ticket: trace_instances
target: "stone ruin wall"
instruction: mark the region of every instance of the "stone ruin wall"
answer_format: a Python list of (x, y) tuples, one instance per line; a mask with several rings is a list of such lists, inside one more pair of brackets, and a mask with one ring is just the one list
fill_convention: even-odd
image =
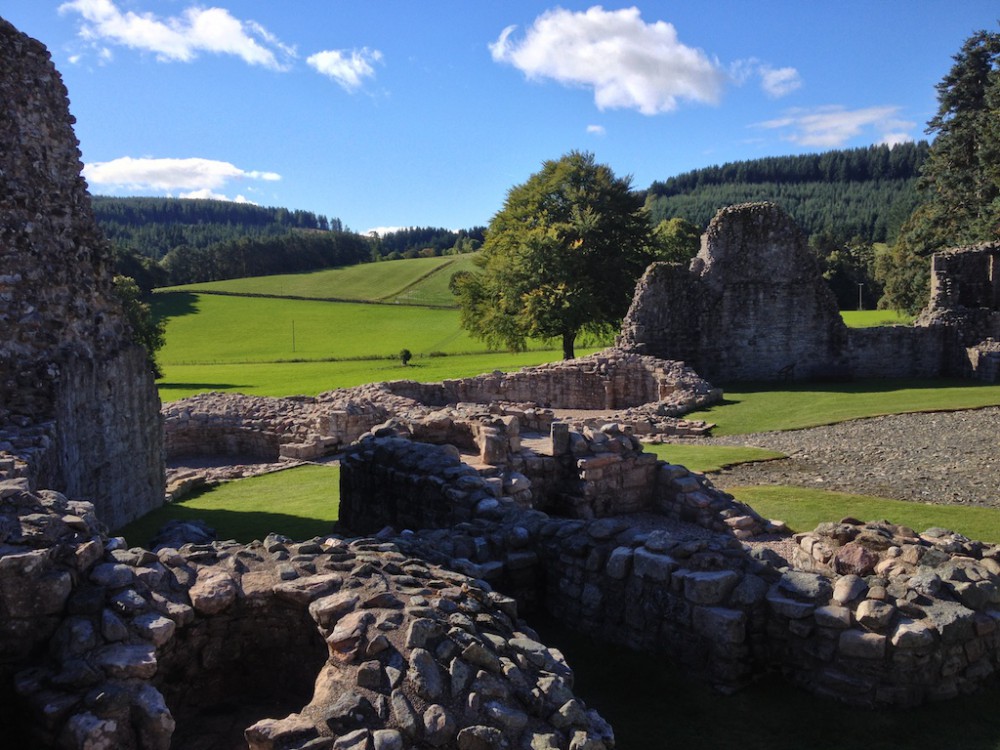
[(986, 683), (1000, 665), (1000, 548), (935, 528), (919, 534), (905, 527), (846, 519), (794, 537), (796, 548), (787, 562), (768, 549), (749, 544), (765, 528), (739, 504), (684, 468), (660, 463), (656, 485), (662, 486), (649, 511), (686, 518), (698, 525), (696, 531), (636, 525), (635, 518), (611, 516), (589, 520), (558, 518), (495, 496), (491, 487), (445, 448), (374, 435), (362, 439), (343, 464), (341, 521), (371, 530), (388, 523), (382, 533), (410, 553), (486, 581), (530, 607), (540, 605), (567, 624), (597, 637), (670, 658), (723, 689), (733, 689), (766, 672), (777, 671), (814, 693), (861, 705), (911, 705), (966, 693)]
[(403, 750), (427, 746), (463, 749), (530, 746), (544, 750), (611, 750), (615, 741), (609, 724), (572, 694), (573, 674), (559, 651), (542, 645), (537, 634), (517, 617), (517, 604), (482, 582), (411, 556), (388, 540), (326, 536), (297, 543), (274, 534), (245, 546), (232, 542), (161, 545), (154, 551), (127, 547), (124, 539), (106, 536), (92, 506), (49, 490), (31, 491), (23, 479), (0, 481), (0, 721), (10, 746), (106, 750), (167, 750), (172, 747), (247, 747), (251, 750)]
[(659, 405), (663, 414), (670, 414), (676, 401), (677, 414), (689, 410), (692, 396), (711, 399), (711, 387), (681, 362), (660, 360), (612, 350), (592, 356), (525, 368), (518, 372), (492, 374), (428, 384), (400, 381), (388, 383), (387, 387), (394, 393), (430, 406), (439, 406), (467, 402), (486, 404), (493, 402), (532, 403), (549, 408), (596, 410), (615, 410), (655, 403)]
[(934, 255), (932, 266), (932, 300), (914, 325), (847, 329), (799, 229), (781, 209), (770, 203), (749, 203), (720, 210), (703, 236), (701, 250), (688, 269), (679, 264), (653, 264), (640, 281), (616, 345), (621, 349), (685, 362), (712, 381), (827, 379), (858, 377), (893, 377), (986, 376), (996, 370), (988, 341), (1000, 338), (997, 281), (1000, 252), (995, 245), (958, 249)]
[(104, 522), (116, 527), (163, 503), (163, 472), (159, 400), (144, 352), (133, 343), (120, 307), (114, 300), (108, 247), (94, 222), (68, 107), (67, 93), (43, 45), (27, 37), (0, 18), (0, 143), (0, 171), (4, 182), (0, 198), (0, 438), (0, 477), (27, 477), (38, 486), (54, 487), (77, 497), (92, 498)]

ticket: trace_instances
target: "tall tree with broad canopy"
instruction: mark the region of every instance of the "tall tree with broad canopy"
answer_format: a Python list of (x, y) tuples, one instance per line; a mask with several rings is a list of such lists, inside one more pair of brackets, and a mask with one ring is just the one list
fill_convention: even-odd
[(929, 273), (927, 257), (936, 251), (950, 247), (1000, 239), (1000, 32), (979, 31), (966, 40), (947, 75), (937, 84), (938, 112), (928, 123), (927, 133), (936, 134), (918, 184), (924, 200), (904, 225), (891, 252), (881, 259), (875, 273), (885, 285), (885, 294), (879, 305), (915, 312), (927, 299)]
[(456, 274), (451, 285), (460, 302), (462, 326), (491, 346), (523, 351), (529, 338), (561, 338), (564, 359), (573, 358), (576, 336), (581, 332), (604, 333), (618, 325), (629, 306), (638, 277), (652, 259), (649, 221), (641, 198), (631, 191), (631, 179), (616, 177), (608, 166), (595, 163), (594, 154), (574, 151), (557, 160), (546, 161), (527, 181), (510, 189), (504, 205), (490, 223), (483, 248), (476, 261), (482, 270)]

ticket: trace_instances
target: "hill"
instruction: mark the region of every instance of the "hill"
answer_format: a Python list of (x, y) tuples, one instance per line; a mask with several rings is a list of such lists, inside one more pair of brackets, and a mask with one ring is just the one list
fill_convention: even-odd
[(686, 219), (704, 229), (719, 208), (747, 201), (770, 200), (780, 204), (809, 236), (823, 235), (843, 241), (856, 238), (868, 243), (892, 242), (901, 225), (917, 205), (916, 181), (930, 147), (922, 141), (894, 146), (878, 146), (795, 156), (773, 157), (729, 163), (692, 171), (652, 184), (647, 191), (646, 203), (654, 223), (677, 216)]

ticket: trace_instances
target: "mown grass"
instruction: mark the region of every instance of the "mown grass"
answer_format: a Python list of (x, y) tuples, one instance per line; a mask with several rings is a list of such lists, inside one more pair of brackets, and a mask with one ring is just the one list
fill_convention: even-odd
[(966, 409), (1000, 405), (1000, 385), (988, 385), (961, 379), (887, 379), (834, 383), (733, 384), (731, 388), (724, 388), (724, 398), (721, 403), (707, 409), (689, 414), (688, 418), (716, 423), (713, 435), (726, 435), (779, 430), (797, 429), (880, 415), (913, 412)]
[(887, 519), (897, 524), (908, 526), (919, 532), (932, 527), (943, 527), (982, 541), (1000, 543), (1000, 510), (986, 507), (926, 504), (810, 488), (756, 485), (731, 488), (727, 490), (738, 499), (749, 504), (765, 517), (783, 520), (793, 531), (809, 531), (822, 522), (835, 521), (848, 516), (867, 521)]
[(438, 357), (417, 356), (404, 368), (397, 359), (336, 361), (332, 362), (243, 363), (189, 365), (164, 365), (164, 378), (157, 381), (161, 400), (167, 402), (209, 391), (235, 392), (263, 396), (316, 395), (325, 391), (369, 383), (404, 379), (422, 382), (438, 382), (445, 379), (467, 377), (495, 371), (511, 371), (560, 359), (562, 353), (552, 349), (515, 353), (495, 353)]
[(307, 539), (330, 532), (338, 516), (340, 495), (338, 467), (309, 465), (252, 478), (222, 484), (159, 508), (114, 532), (125, 537), (131, 546), (146, 546), (158, 530), (169, 520), (203, 520), (215, 529), (220, 539), (234, 539), (242, 543), (264, 538), (269, 532), (277, 532), (295, 539)]
[(671, 443), (669, 444), (649, 444), (644, 447), (646, 451), (654, 454), (661, 460), (684, 466), (693, 471), (708, 473), (719, 471), (724, 468), (746, 463), (784, 458), (785, 454), (780, 452), (756, 447), (734, 446), (704, 445), (697, 443)]
[(288, 274), (199, 283), (161, 289), (159, 293), (208, 291), (218, 293), (376, 302), (396, 302), (413, 305), (455, 306), (454, 298), (448, 289), (448, 282), (454, 272), (474, 269), (473, 254), (467, 255), (409, 259), (357, 265), (297, 274)]
[(859, 328), (894, 325), (910, 325), (913, 321), (913, 315), (891, 310), (864, 310), (862, 311), (841, 311), (841, 316), (848, 327)]
[(166, 319), (166, 343), (158, 355), (163, 365), (177, 364), (366, 358), (394, 355), (405, 347), (415, 354), (481, 352), (487, 348), (461, 328), (457, 311), (404, 306), (339, 303), (282, 299), (232, 297), (183, 293), (185, 305), (192, 313), (171, 315), (170, 311), (179, 305), (169, 294), (162, 293), (153, 296), (154, 312)]

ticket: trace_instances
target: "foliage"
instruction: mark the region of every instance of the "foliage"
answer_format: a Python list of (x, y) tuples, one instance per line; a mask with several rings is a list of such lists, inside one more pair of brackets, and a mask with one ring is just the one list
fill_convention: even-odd
[(158, 378), (163, 375), (157, 360), (158, 351), (165, 345), (165, 323), (153, 315), (150, 305), (143, 301), (142, 293), (134, 279), (118, 275), (113, 278), (114, 292), (121, 302), (127, 320), (132, 330), (135, 341), (145, 350), (153, 373)]
[(680, 217), (661, 220), (653, 230), (652, 239), (652, 248), (656, 260), (671, 262), (687, 263), (699, 252), (701, 231), (696, 225)]
[(286, 234), (295, 229), (344, 231), (341, 220), (317, 215), (311, 212), (218, 200), (139, 197), (124, 198), (103, 196), (94, 196), (92, 202), (95, 218), (114, 247), (158, 260), (174, 248), (183, 245), (195, 248), (207, 248), (218, 243), (248, 237), (265, 237)]
[(398, 357), (400, 361), (403, 366), (407, 366), (411, 360), (413, 355), (409, 349), (404, 348), (400, 350)]
[(796, 429), (840, 422), (864, 417), (911, 412), (964, 409), (1000, 405), (1000, 385), (987, 385), (965, 379), (878, 379), (838, 383), (752, 384), (740, 383), (726, 389), (724, 401), (708, 409), (690, 414), (687, 418), (705, 420), (716, 424), (714, 435), (744, 434), (765, 431)]
[(367, 241), (356, 234), (336, 231), (306, 231), (296, 230), (279, 236), (257, 238), (245, 237), (218, 243), (204, 248), (181, 245), (170, 250), (162, 259), (161, 264), (171, 285), (273, 274), (280, 272), (300, 272), (360, 263), (369, 260), (369, 247)]
[(824, 232), (842, 242), (856, 236), (869, 243), (892, 241), (905, 219), (917, 205), (916, 178), (929, 149), (927, 142), (879, 146), (796, 156), (773, 157), (729, 163), (688, 172), (650, 186), (645, 201), (654, 223), (681, 216), (703, 228), (720, 208), (741, 202), (767, 200), (779, 203), (795, 220), (808, 236)]
[(636, 281), (650, 259), (650, 227), (639, 197), (631, 192), (629, 178), (617, 178), (608, 166), (596, 164), (592, 154), (573, 151), (558, 160), (545, 161), (540, 171), (509, 191), (503, 208), (492, 218), (478, 262), (481, 270), (452, 278), (460, 302), (462, 326), (492, 346), (523, 350), (529, 337), (562, 338), (564, 357), (573, 358), (575, 338), (580, 331), (597, 331), (619, 323), (630, 302)]
[(809, 242), (810, 248), (817, 256), (822, 274), (837, 299), (838, 307), (842, 310), (871, 309), (875, 307), (882, 293), (882, 285), (875, 279), (876, 251), (872, 244), (857, 236), (846, 242), (838, 240), (826, 232), (811, 236)]
[(919, 532), (932, 527), (942, 527), (956, 531), (974, 539), (1000, 544), (1000, 510), (988, 507), (926, 504), (810, 488), (779, 486), (749, 486), (729, 488), (729, 492), (740, 500), (749, 504), (765, 517), (784, 520), (794, 532), (813, 530), (819, 523), (846, 516), (851, 516), (866, 521), (889, 519), (894, 523), (908, 526)]
[(478, 250), (484, 239), (485, 227), (478, 226), (467, 230), (454, 230), (430, 227), (410, 227), (388, 232), (378, 237), (377, 250), (375, 260), (386, 259), (401, 259), (421, 257), (433, 257), (468, 253)]
[(306, 539), (331, 532), (339, 511), (339, 467), (312, 465), (218, 485), (174, 503), (164, 505), (117, 531), (132, 545), (149, 546), (149, 542), (163, 525), (171, 520), (202, 520), (215, 529), (219, 539), (234, 539), (243, 543), (264, 539), (269, 532), (283, 533), (295, 539)]
[(944, 248), (1000, 239), (1000, 33), (980, 31), (966, 40), (945, 77), (937, 84), (938, 112), (929, 122), (927, 132), (936, 135), (918, 185), (923, 202), (910, 216), (891, 252), (880, 263), (878, 274), (886, 287), (880, 306), (916, 312), (927, 299), (929, 273), (928, 256)]

